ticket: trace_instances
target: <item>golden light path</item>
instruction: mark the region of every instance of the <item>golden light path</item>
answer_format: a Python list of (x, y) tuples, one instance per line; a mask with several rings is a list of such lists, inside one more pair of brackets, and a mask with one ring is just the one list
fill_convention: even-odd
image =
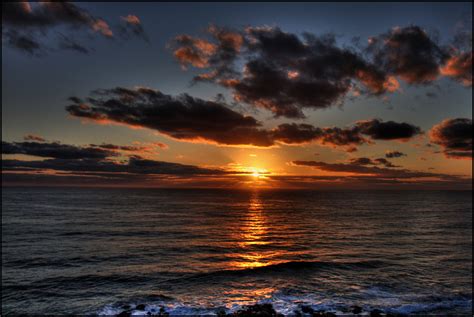
[[(249, 202), (248, 212), (244, 220), (241, 229), (239, 245), (242, 249), (241, 257), (244, 261), (238, 263), (237, 266), (241, 268), (255, 268), (270, 265), (275, 263), (274, 259), (281, 255), (281, 252), (268, 250), (266, 251), (259, 250), (259, 246), (267, 245), (272, 243), (270, 236), (269, 238), (270, 230), (266, 213), (262, 201), (260, 200), (258, 191), (253, 192)], [(259, 173), (256, 177), (260, 177)]]

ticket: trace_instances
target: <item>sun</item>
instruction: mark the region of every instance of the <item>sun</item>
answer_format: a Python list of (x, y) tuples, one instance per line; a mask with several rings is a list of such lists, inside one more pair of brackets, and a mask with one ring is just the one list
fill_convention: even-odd
[(253, 178), (258, 179), (266, 178), (265, 175), (268, 174), (268, 171), (265, 169), (253, 167), (249, 169), (250, 174)]
[(255, 172), (252, 172), (252, 176), (256, 178), (258, 178), (262, 175), (257, 171), (253, 171)]

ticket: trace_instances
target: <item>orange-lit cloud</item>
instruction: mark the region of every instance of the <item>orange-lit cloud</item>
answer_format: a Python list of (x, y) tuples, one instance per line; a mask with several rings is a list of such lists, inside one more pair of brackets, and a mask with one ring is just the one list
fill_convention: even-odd
[(446, 119), (434, 126), (430, 131), (430, 138), (432, 143), (437, 144), (441, 146), (446, 157), (457, 159), (467, 159), (472, 160), (472, 119), (464, 118), (458, 118), (454, 119)]
[(99, 32), (105, 36), (108, 37), (113, 37), (113, 33), (109, 26), (105, 21), (101, 19), (96, 19), (91, 25), (92, 29), (97, 32)]
[(139, 18), (135, 15), (130, 14), (124, 17), (121, 17), (121, 19), (128, 23), (137, 25), (141, 24), (141, 22)]
[(451, 56), (447, 61), (445, 65), (440, 68), (440, 72), (445, 76), (451, 77), (460, 82), (466, 86), (472, 86), (472, 52), (466, 52)]

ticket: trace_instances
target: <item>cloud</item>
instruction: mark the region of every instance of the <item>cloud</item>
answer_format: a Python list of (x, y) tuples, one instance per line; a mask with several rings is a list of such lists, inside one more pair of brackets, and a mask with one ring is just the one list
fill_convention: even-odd
[[(99, 145), (92, 144), (88, 146), (78, 146), (58, 143), (18, 142), (8, 142), (2, 141), (2, 154), (6, 155), (17, 154), (22, 154), (46, 158), (42, 160), (23, 160), (6, 158), (2, 159), (2, 179), (12, 183), (26, 184), (24, 183), (41, 184), (45, 182), (51, 184), (63, 183), (66, 179), (69, 184), (89, 183), (93, 185), (107, 184), (111, 185), (124, 184), (143, 184), (149, 181), (166, 181), (172, 184), (178, 178), (189, 178), (205, 176), (217, 176), (239, 174), (246, 174), (237, 171), (167, 162), (144, 158), (135, 154), (147, 149), (142, 146), (127, 146), (103, 143)], [(132, 154), (123, 160), (122, 152), (128, 152)], [(160, 146), (154, 143), (153, 146)]]
[(342, 128), (334, 127), (320, 128), (307, 124), (299, 124), (293, 123), (291, 124), (282, 124), (271, 131), (272, 139), (279, 142), (287, 144), (300, 144), (318, 141), (322, 144), (326, 144), (335, 146), (358, 145), (370, 142), (366, 139), (356, 129), (350, 128)]
[(142, 25), (141, 21), (138, 16), (131, 14), (128, 15), (123, 17), (121, 17), (122, 24), (121, 24), (119, 29), (121, 33), (122, 36), (126, 38), (130, 37), (130, 35), (133, 35), (141, 38), (147, 42), (149, 42), (149, 39)]
[[(211, 40), (182, 35), (176, 37), (172, 45), (176, 59), (185, 67), (189, 65), (200, 68), (208, 68), (209, 72), (196, 76), (194, 81), (211, 81), (233, 90), (235, 100), (248, 103), (271, 111), (276, 116), (295, 118), (305, 117), (301, 109), (308, 108), (320, 109), (329, 107), (339, 102), (357, 81), (371, 94), (377, 95), (396, 90), (398, 85), (394, 78), (390, 78), (365, 61), (361, 55), (351, 49), (338, 47), (332, 35), (317, 36), (307, 33), (301, 38), (294, 34), (284, 32), (277, 27), (250, 27), (242, 31), (224, 29), (213, 26), (208, 30)], [(235, 61), (240, 57), (244, 64), (243, 71), (238, 71), (235, 67)]]
[(147, 148), (146, 147), (140, 146), (127, 146), (111, 144), (105, 143), (101, 143), (103, 144), (90, 144), (91, 147), (104, 149), (111, 150), (129, 151), (138, 152), (143, 150)]
[(190, 175), (207, 174), (221, 174), (228, 173), (223, 170), (202, 168), (196, 166), (145, 159), (139, 157), (133, 156), (125, 163), (107, 159), (93, 158), (69, 159), (61, 158), (49, 159), (41, 161), (2, 160), (2, 168), (8, 170), (35, 169), (43, 170), (47, 169), (50, 170), (74, 172), (90, 172), (113, 173), (150, 174)]
[(38, 142), (8, 142), (2, 141), (2, 154), (21, 154), (42, 157), (48, 157), (60, 159), (101, 159), (117, 155), (115, 152), (98, 148), (90, 147), (78, 147), (80, 146), (62, 144), (58, 142), (46, 143), (44, 141)]
[(22, 51), (31, 55), (39, 55), (43, 48), (41, 44), (30, 34), (26, 33), (24, 34), (20, 33), (15, 30), (8, 29), (4, 30), (2, 28), (2, 43), (5, 43), (11, 47), (18, 49)]
[(30, 28), (46, 27), (61, 24), (68, 24), (81, 27), (82, 26), (92, 27), (93, 24), (96, 20), (85, 10), (78, 7), (72, 3), (67, 1), (47, 2), (43, 2), (39, 4), (31, 4), (27, 1), (18, 1), (14, 2), (6, 2), (2, 3), (2, 24), (10, 26), (16, 26)]
[[(109, 39), (115, 37), (111, 26), (102, 18), (96, 17), (87, 10), (69, 1), (46, 1), (42, 2), (14, 1), (2, 2), (2, 43), (32, 55), (39, 56), (56, 49), (45, 43), (52, 42), (46, 38), (52, 33), (57, 35), (57, 49), (72, 50), (86, 55), (91, 51), (78, 41), (72, 39), (73, 34), (84, 35), (84, 31), (102, 36)], [(138, 36), (149, 41), (138, 17), (133, 14), (122, 18), (122, 24), (117, 27), (125, 39), (133, 35)], [(61, 34), (66, 31), (66, 35)]]
[(97, 144), (89, 144), (90, 147), (98, 148), (108, 150), (115, 151), (119, 153), (125, 152), (128, 155), (144, 155), (148, 153), (155, 153), (158, 148), (162, 149), (166, 149), (169, 147), (165, 144), (160, 142), (145, 143), (139, 142), (134, 142), (133, 145), (119, 145), (107, 143)]
[(107, 23), (100, 18), (94, 17), (86, 10), (77, 6), (71, 2), (65, 1), (44, 2), (31, 4), (27, 1), (7, 2), (2, 3), (2, 24), (9, 27), (13, 26), (32, 30), (57, 26), (62, 24), (74, 27), (83, 27), (91, 29), (98, 32), (107, 37), (109, 37), (113, 35)]
[(399, 78), (410, 84), (428, 84), (438, 79), (440, 75), (449, 76), (467, 86), (472, 86), (472, 50), (457, 50), (438, 44), (437, 40), (420, 27), (413, 25), (406, 27), (397, 27), (386, 33), (370, 38), (368, 47), (360, 48), (338, 45), (333, 34), (316, 35), (308, 32), (299, 35), (283, 31), (277, 27), (248, 27), (242, 30), (229, 29), (213, 26), (208, 29), (205, 37), (195, 37), (185, 34), (177, 36), (170, 45), (175, 57), (185, 70), (189, 66), (204, 69), (202, 73), (194, 77), (193, 82), (201, 81), (215, 83), (231, 90), (236, 101), (245, 103), (271, 111), (276, 117), (303, 118), (305, 109), (321, 109), (343, 104), (349, 91), (354, 96), (366, 95), (387, 98), (386, 94), (400, 90)]
[(362, 134), (367, 135), (376, 140), (398, 140), (405, 141), (409, 139), (422, 133), (420, 128), (411, 124), (403, 122), (404, 123), (399, 123), (392, 121), (383, 122), (379, 119), (373, 119), (369, 120), (356, 122), (356, 126)]
[(382, 165), (386, 167), (400, 167), (393, 164), (389, 161), (384, 158), (380, 158), (372, 159), (365, 157), (362, 157), (358, 158), (354, 158), (350, 160), (350, 163), (356, 165)]
[(404, 156), (406, 156), (406, 154), (399, 151), (388, 151), (385, 153), (385, 157), (388, 158), (396, 158)]
[(370, 160), (369, 164), (361, 164), (356, 161), (341, 163), (329, 163), (318, 161), (293, 161), (292, 164), (299, 166), (308, 166), (322, 171), (331, 172), (352, 173), (350, 174), (373, 176), (379, 178), (400, 179), (423, 178), (454, 179), (459, 178), (456, 176), (436, 173), (432, 173), (419, 171), (414, 171), (406, 169), (397, 169), (375, 166), (367, 166), (377, 164)]
[[(90, 155), (90, 147), (78, 147), (73, 145), (61, 144), (61, 149), (48, 150), (52, 144), (37, 143), (45, 145), (40, 151), (29, 145), (24, 145), (29, 151), (10, 150), (21, 142), (2, 142), (2, 154), (26, 153), (47, 158), (43, 160), (2, 159), (2, 183), (6, 185), (55, 185), (104, 186), (213, 187), (225, 187), (246, 186), (249, 181), (248, 173), (232, 169), (212, 168), (146, 159), (133, 154), (124, 160), (116, 156), (117, 151), (125, 150), (124, 146), (102, 143), (103, 147), (114, 150), (105, 155)], [(311, 176), (305, 175), (283, 176), (268, 174), (265, 179), (269, 186), (317, 188), (349, 188), (389, 186), (440, 188), (468, 188), (471, 184), (469, 179), (465, 177), (392, 168), (385, 159), (356, 158), (344, 163), (331, 164), (313, 161), (294, 161), (294, 165), (309, 166), (325, 171), (349, 173), (352, 175), (336, 176)]]
[[(65, 1), (44, 2), (32, 3), (25, 1), (21, 2), (2, 2), (2, 41), (10, 46), (32, 54), (42, 51), (47, 47), (41, 43), (40, 39), (44, 38), (48, 32), (63, 26), (67, 27), (71, 30), (78, 30), (82, 29), (89, 30), (95, 33), (99, 33), (105, 37), (109, 38), (113, 37), (113, 33), (109, 26), (103, 19), (95, 17), (86, 10), (77, 6), (71, 2)], [(81, 45), (70, 40), (60, 38), (59, 48), (76, 50), (84, 54), (87, 49)]]
[(90, 49), (82, 45), (74, 40), (70, 37), (65, 36), (61, 34), (59, 39), (58, 46), (61, 49), (66, 50), (70, 50), (75, 51), (79, 53), (86, 54), (86, 55), (90, 53)]
[(425, 30), (418, 26), (410, 26), (402, 28), (396, 27), (386, 33), (369, 39), (369, 45), (367, 49), (373, 58), (376, 65), (387, 73), (398, 76), (408, 83), (413, 84), (426, 84), (435, 81), (439, 75), (439, 70), (448, 57), (447, 52), (442, 48), (438, 44)]
[(384, 165), (386, 167), (401, 167), (396, 165), (395, 165), (386, 159), (384, 158), (377, 158), (373, 160), (375, 165)]
[(40, 161), (2, 160), (2, 184), (6, 185), (11, 184), (16, 185), (81, 186), (144, 186), (148, 187), (153, 186), (165, 187), (182, 186), (199, 186), (203, 183), (227, 177), (232, 182), (233, 172), (220, 169), (215, 169), (175, 163), (151, 160), (133, 156), (126, 161), (118, 161), (106, 159), (48, 159)]
[(336, 146), (353, 146), (372, 143), (372, 139), (394, 140), (398, 139), (405, 140), (419, 133), (421, 129), (407, 123), (386, 122), (376, 119), (361, 122), (357, 122), (354, 126), (345, 128), (331, 127), (318, 128), (308, 124), (284, 123), (272, 129), (264, 129), (261, 123), (251, 116), (244, 115), (231, 109), (222, 101), (207, 101), (184, 94), (176, 97), (164, 94), (156, 90), (148, 88), (139, 88), (131, 89), (118, 87), (113, 89), (97, 90), (85, 101), (77, 97), (70, 97), (71, 104), (65, 108), (73, 116), (90, 120), (102, 124), (120, 124), (132, 127), (146, 128), (155, 130), (174, 139), (197, 142), (208, 142), (224, 145), (243, 145), (267, 147), (280, 143), (285, 144), (301, 144), (313, 142), (318, 142), (323, 145)]
[(430, 138), (431, 142), (441, 146), (446, 157), (457, 159), (472, 159), (472, 119), (464, 118), (458, 118), (454, 119), (446, 119), (434, 126), (430, 131)]
[(245, 144), (259, 146), (271, 146), (273, 142), (266, 131), (258, 127), (262, 126), (254, 117), (246, 116), (232, 110), (225, 105), (215, 101), (207, 101), (184, 94), (176, 97), (164, 94), (158, 91), (146, 88), (128, 89), (119, 87), (114, 89), (96, 91), (97, 98), (88, 98), (89, 104), (84, 103), (77, 98), (72, 98), (73, 104), (65, 108), (70, 114), (77, 117), (90, 119), (100, 123), (113, 123), (152, 129), (179, 140), (196, 141), (206, 141), (220, 144), (233, 145)]
[(167, 144), (159, 142), (154, 142), (153, 145), (158, 147), (162, 149), (167, 149), (170, 147)]
[(444, 75), (452, 78), (461, 83), (467, 87), (472, 87), (472, 51), (470, 52), (463, 52), (453, 55), (447, 60), (445, 65), (441, 67), (440, 72)]
[(175, 40), (177, 47), (174, 52), (174, 56), (175, 56), (185, 68), (188, 64), (198, 68), (203, 68), (207, 67), (210, 57), (215, 53), (216, 49), (216, 45), (204, 40), (200, 39), (195, 39), (189, 36), (185, 35), (181, 35), (177, 37), (176, 36)]
[(42, 137), (38, 135), (30, 134), (26, 135), (25, 135), (23, 139), (26, 141), (32, 141), (45, 142), (46, 140)]

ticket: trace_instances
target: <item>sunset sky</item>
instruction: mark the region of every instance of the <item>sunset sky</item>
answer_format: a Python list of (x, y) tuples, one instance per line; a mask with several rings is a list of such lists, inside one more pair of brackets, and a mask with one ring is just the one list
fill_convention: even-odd
[(2, 185), (141, 186), (145, 187), (328, 188), (436, 188), (471, 189), (472, 171), (472, 3), (381, 3), (377, 4), (323, 3), (113, 3), (17, 3), (2, 3)]

